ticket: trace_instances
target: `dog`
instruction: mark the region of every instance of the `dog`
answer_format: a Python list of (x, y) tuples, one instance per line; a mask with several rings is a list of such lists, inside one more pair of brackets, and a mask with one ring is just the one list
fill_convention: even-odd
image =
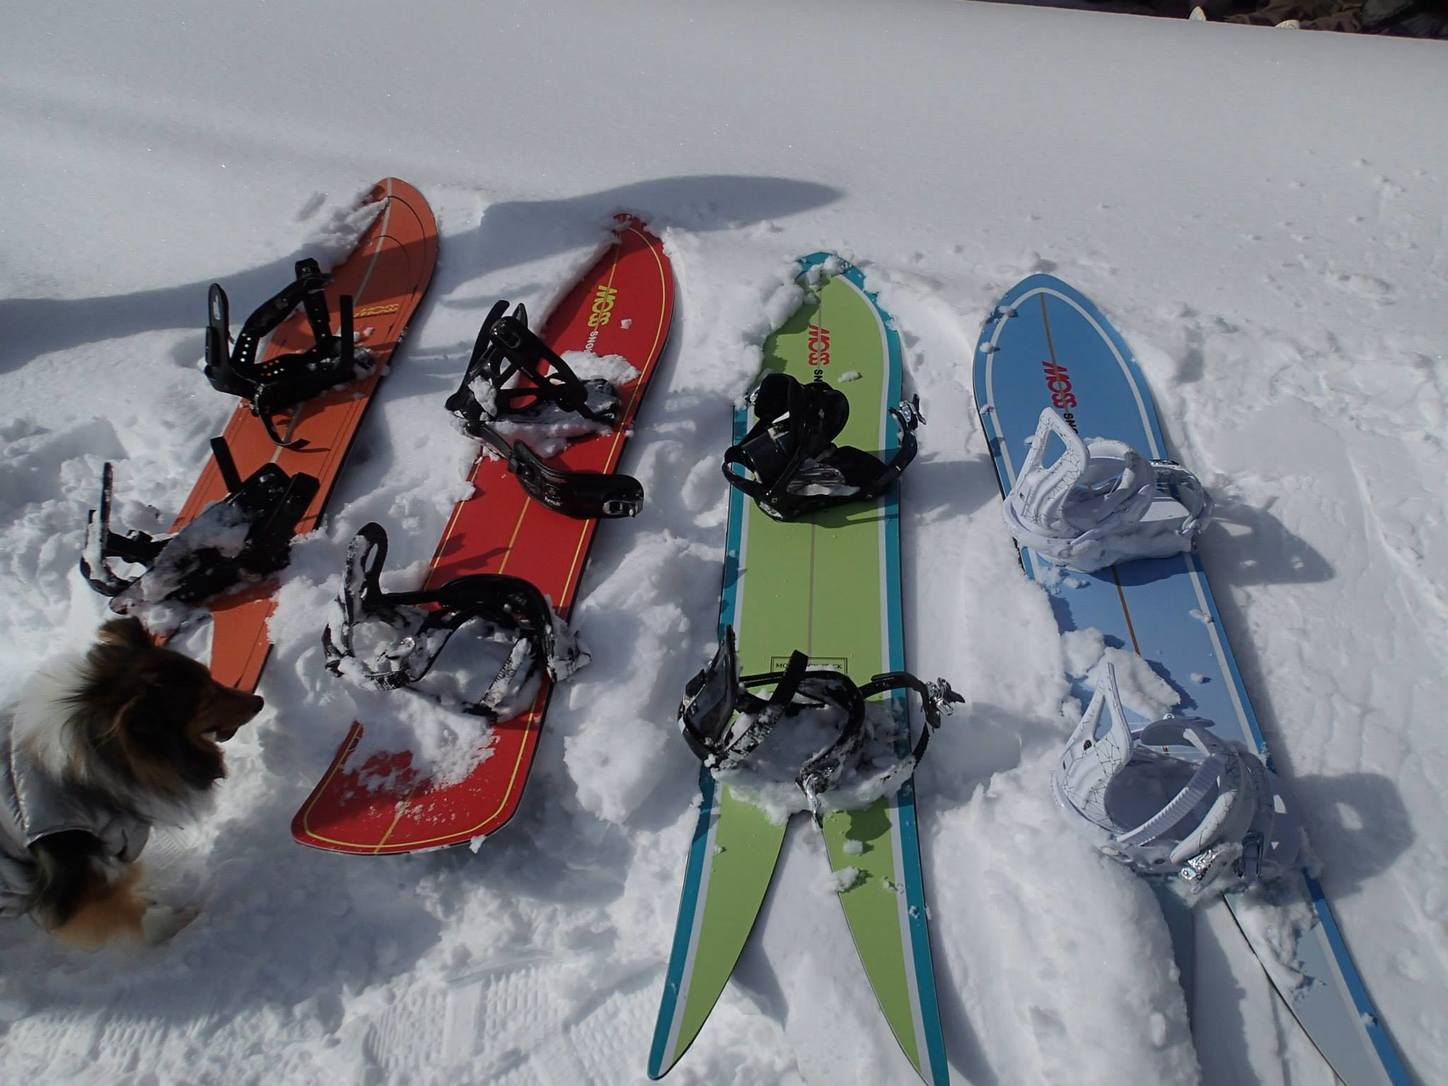
[(264, 699), (217, 684), (203, 664), (157, 645), (136, 618), (105, 622), (87, 653), (48, 662), (30, 679), (17, 702), (0, 716), (0, 916), (29, 915), (62, 940), (90, 947), (123, 937), (159, 942), (192, 918), (148, 899), (136, 886), (141, 871), (136, 862), (154, 824), (177, 825), (201, 815), (210, 805), (213, 784), (227, 774), (221, 746), (264, 707)]

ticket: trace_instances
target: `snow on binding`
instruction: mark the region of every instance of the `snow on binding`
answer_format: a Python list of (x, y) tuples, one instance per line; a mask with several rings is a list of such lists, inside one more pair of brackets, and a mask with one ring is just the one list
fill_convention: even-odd
[[(96, 590), (113, 597), (112, 610), (141, 614), (156, 636), (169, 636), (177, 616), (159, 609), (168, 602), (208, 605), (213, 622), (210, 668), (217, 681), (244, 691), (254, 691), (270, 649), (266, 628), (273, 606), (268, 576), (285, 565), (291, 537), (316, 527), (369, 401), (429, 284), (437, 255), (437, 229), (431, 209), (416, 188), (396, 178), (385, 178), (362, 199), (376, 211), (351, 253), (328, 274), (311, 258), (297, 262), (294, 280), (253, 311), (229, 350), (229, 302), (223, 287), (213, 283), (207, 300), (206, 373), (214, 388), (242, 398), (166, 538), (154, 538), (143, 532), (114, 533), (110, 525), (112, 470), (106, 465), (99, 508), (92, 513), (81, 563), (82, 573)], [(112, 558), (144, 565), (146, 573), (126, 579), (112, 569)]]
[[(445, 405), (483, 445), (471, 471), (472, 494), (455, 506), (419, 593), (383, 593), (376, 581), (385, 553), (385, 534), (372, 524), (353, 542), (341, 604), (348, 617), (328, 629), (329, 667), (356, 672), (375, 687), (407, 687), (424, 676), (452, 632), (474, 617), (498, 627), (512, 643), (509, 659), (468, 711), (480, 717), (477, 759), (459, 780), (419, 771), (409, 750), (376, 751), (354, 760), (365, 726), (354, 722), (323, 777), (293, 818), (292, 833), (300, 843), (324, 850), (369, 855), (422, 851), (479, 840), (503, 827), (514, 815), (526, 784), (554, 681), (584, 662), (561, 620), (570, 612), (598, 519), (636, 514), (643, 495), (638, 482), (614, 471), (671, 327), (674, 284), (670, 264), (660, 242), (637, 220), (621, 215), (614, 241), (550, 314), (540, 338), (528, 330), (526, 313), (500, 302), (485, 319), (463, 381)], [(618, 381), (579, 378), (563, 357), (576, 350), (623, 363)], [(396, 632), (365, 662), (350, 641), (365, 618)]]
[[(1304, 865), (1299, 824), (1277, 779), (1205, 576), (1192, 548), (1211, 511), (1210, 499), (1190, 472), (1169, 460), (1149, 391), (1124, 340), (1090, 301), (1059, 279), (1038, 273), (1010, 289), (985, 321), (974, 360), (973, 390), (1024, 570), (1047, 591), (1061, 634), (1100, 642), (1099, 659), (1073, 661), (1072, 692), (1087, 709), (1051, 781), (1060, 807), (1096, 847), (1150, 878), (1167, 913), (1190, 1012), (1197, 1023), (1230, 985), (1205, 984), (1193, 958), (1198, 929), (1241, 932), (1282, 1001), (1339, 1080), (1351, 1086), (1407, 1083), (1407, 1074), (1370, 1000), (1318, 881)], [(1177, 701), (1163, 712), (1123, 697), (1122, 669), (1164, 680)], [(1206, 1042), (1198, 1050), (1206, 1071), (1233, 1057)], [(1207, 925), (1211, 910), (1230, 910), (1229, 923)], [(1295, 946), (1280, 946), (1284, 928), (1295, 934)]]
[[(928, 1084), (946, 1083), (949, 1075), (936, 999), (916, 821), (913, 769), (931, 732), (958, 697), (942, 679), (928, 684), (903, 671), (898, 477), (914, 454), (918, 406), (902, 400), (899, 337), (857, 268), (830, 254), (816, 253), (800, 262), (805, 302), (765, 343), (763, 373), (748, 408), (738, 408), (723, 471), (731, 486), (717, 656), (688, 685), (678, 719), (685, 738), (700, 759), (700, 813), (688, 856), (676, 927), (648, 1064), (651, 1079), (665, 1075), (694, 1041), (734, 969), (771, 882), (789, 821), (754, 803), (761, 778), (775, 781), (819, 827), (853, 941), (882, 1012), (907, 1059)], [(925, 717), (918, 742), (911, 744), (907, 690), (921, 697)]]

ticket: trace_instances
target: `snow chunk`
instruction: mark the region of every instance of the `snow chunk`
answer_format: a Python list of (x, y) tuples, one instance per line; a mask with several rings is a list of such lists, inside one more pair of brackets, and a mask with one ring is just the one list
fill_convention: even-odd
[(639, 378), (640, 372), (623, 355), (597, 355), (590, 351), (567, 351), (560, 356), (581, 380), (603, 379), (619, 390)]
[(564, 745), (564, 762), (582, 807), (603, 821), (623, 825), (649, 797), (660, 780), (670, 738), (666, 731), (654, 723), (636, 718), (595, 720), (567, 738)]
[(1060, 636), (1066, 672), (1075, 677), (1085, 676), (1100, 661), (1105, 650), (1104, 636), (1099, 629), (1092, 628), (1068, 631)]
[(1315, 925), (1316, 918), (1309, 903), (1296, 899), (1279, 901), (1277, 891), (1294, 883), (1295, 879), (1286, 879), (1278, 886), (1260, 886), (1239, 896), (1234, 903), (1233, 913), (1254, 947), (1259, 948), (1258, 958), (1269, 975), (1282, 992), (1289, 993), (1311, 980), (1303, 971), (1296, 949), (1300, 936)]
[(306, 254), (315, 258), (324, 272), (329, 271), (348, 257), (354, 250), (361, 237), (371, 226), (387, 204), (384, 200), (368, 203), (361, 203), (368, 193), (362, 192), (346, 206), (335, 210), (316, 230), (303, 241), (301, 248)]
[(1104, 681), (1104, 668), (1107, 664), (1114, 665), (1119, 692), (1124, 706), (1147, 720), (1158, 720), (1180, 704), (1181, 698), (1170, 684), (1158, 674), (1144, 658), (1123, 648), (1107, 647), (1102, 632), (1093, 628), (1082, 629), (1061, 635), (1062, 648), (1068, 674), (1085, 680), (1094, 690)]

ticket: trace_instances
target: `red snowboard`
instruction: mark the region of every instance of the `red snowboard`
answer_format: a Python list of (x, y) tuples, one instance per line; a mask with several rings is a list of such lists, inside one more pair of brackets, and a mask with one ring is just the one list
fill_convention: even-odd
[[(361, 723), (354, 723), (322, 779), (293, 819), (292, 831), (298, 842), (326, 850), (365, 854), (400, 853), (454, 845), (492, 834), (513, 817), (527, 780), (551, 690), (547, 677), (526, 713), (491, 727), (491, 752), (466, 779), (439, 788), (411, 768), (411, 752), (376, 753), (360, 766), (347, 764), (364, 731)], [(670, 325), (673, 299), (672, 269), (660, 243), (639, 221), (623, 217), (615, 242), (550, 315), (540, 337), (559, 353), (587, 349), (598, 355), (623, 355), (641, 376), (619, 390), (624, 408), (618, 430), (577, 440), (553, 461), (571, 470), (614, 471), (644, 392), (660, 357)], [(479, 458), (473, 469), (474, 494), (456, 506), (434, 556), (424, 588), (431, 589), (462, 575), (487, 572), (512, 574), (529, 580), (548, 596), (562, 616), (568, 617), (597, 521), (568, 518), (529, 498), (501, 460)], [(373, 791), (373, 783), (384, 778), (389, 786)]]
[[(294, 530), (297, 535), (314, 530), (370, 398), (429, 284), (437, 256), (437, 228), (431, 209), (416, 188), (396, 178), (386, 178), (373, 187), (363, 202), (384, 204), (348, 258), (334, 269), (325, 293), (330, 312), (335, 316), (341, 295), (352, 295), (358, 346), (367, 348), (376, 362), (371, 376), (312, 398), (293, 410), (283, 429), (284, 436), (302, 442), (296, 449), (275, 446), (246, 402), (239, 405), (223, 434), (243, 479), (267, 462), (275, 462), (288, 473), (305, 472), (320, 480), (319, 490)], [(266, 627), (273, 608), (270, 583), (211, 602), (213, 630), (210, 670), (219, 682), (246, 691), (254, 691), (270, 649)], [(178, 531), (210, 504), (228, 493), (214, 458), (210, 457), (171, 530)], [(309, 348), (313, 340), (304, 315), (299, 311), (275, 331), (258, 361)]]

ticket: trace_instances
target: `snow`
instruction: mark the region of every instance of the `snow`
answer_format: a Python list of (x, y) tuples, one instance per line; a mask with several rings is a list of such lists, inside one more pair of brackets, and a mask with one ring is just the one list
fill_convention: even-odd
[(1123, 704), (1149, 722), (1164, 717), (1181, 703), (1181, 697), (1164, 678), (1157, 673), (1146, 659), (1124, 648), (1106, 646), (1102, 632), (1093, 627), (1068, 632), (1060, 636), (1067, 675), (1085, 678), (1091, 689), (1100, 688), (1105, 681), (1105, 667), (1114, 666), (1118, 690)]
[[(766, 335), (798, 302), (792, 259), (825, 248), (859, 262), (903, 335), (906, 368), (929, 422), (903, 486), (907, 664), (971, 697), (933, 740), (918, 779), (938, 987), (957, 1082), (1324, 1081), (1250, 960), (1194, 1050), (1160, 909), (1147, 886), (1064, 829), (1046, 780), (1081, 706), (1064, 705), (1066, 656), (1044, 595), (1018, 571), (966, 380), (977, 328), (1002, 291), (1033, 270), (1059, 273), (1097, 301), (1135, 349), (1162, 413), (1172, 453), (1214, 491), (1218, 515), (1199, 545), (1246, 683), (1377, 1009), (1421, 1082), (1448, 1081), (1448, 739), (1441, 724), (1448, 660), (1444, 475), (1448, 148), (1433, 103), (1448, 100), (1442, 45), (935, 0), (911, 3), (501, 0), (482, 9), (419, 1), (401, 17), (353, 5), (316, 5), (284, 24), (253, 2), (196, 13), (145, 0), (114, 7), (16, 6), (0, 42), (0, 404), (0, 699), (9, 700), (49, 654), (86, 646), (105, 610), (75, 569), (103, 460), (117, 462), (116, 522), (140, 525), (143, 505), (174, 514), (232, 405), (197, 373), (208, 283), (226, 286), (235, 323), (288, 279), (299, 255), (336, 259), (358, 192), (394, 173), (428, 196), (443, 232), (435, 282), (365, 421), (322, 528), (295, 546), (261, 691), (268, 708), (228, 745), (231, 772), (210, 818), (148, 847), (152, 885), (199, 916), (162, 947), (69, 952), (20, 922), (0, 926), (0, 1081), (639, 1083), (642, 1079), (693, 824), (697, 767), (673, 723), (681, 689), (713, 649), (726, 503), (717, 463)], [(591, 258), (616, 210), (643, 214), (665, 238), (680, 289), (672, 341), (621, 465), (647, 488), (641, 516), (600, 528), (574, 616), (594, 660), (555, 696), (526, 799), (513, 824), (477, 847), (394, 859), (331, 856), (294, 845), (287, 824), (356, 714), (396, 737), (473, 725), (424, 701), (364, 692), (324, 672), (319, 630), (354, 529), (374, 518), (389, 528), (391, 571), (419, 571), (441, 532), (471, 448), (443, 412), (489, 305), (504, 297), (541, 316)], [(671, 1083), (904, 1083), (912, 1078), (860, 976), (815, 832), (793, 829), (764, 912), (731, 984)]]

